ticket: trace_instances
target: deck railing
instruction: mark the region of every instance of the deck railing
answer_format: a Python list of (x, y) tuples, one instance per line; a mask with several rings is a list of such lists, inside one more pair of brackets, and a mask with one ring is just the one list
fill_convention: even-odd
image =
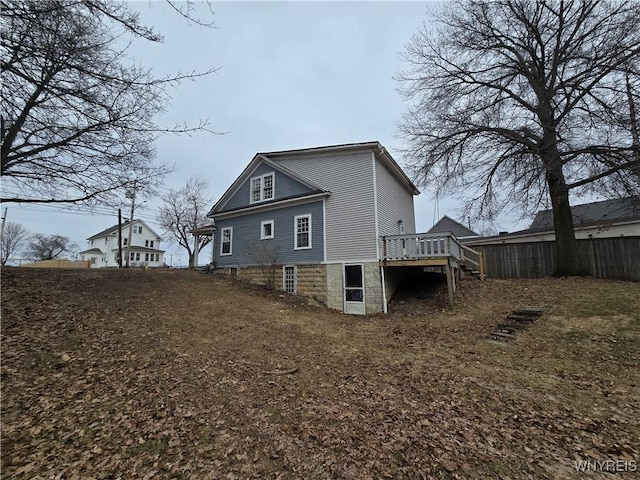
[(448, 233), (442, 234), (417, 233), (419, 234), (412, 234), (385, 236), (381, 237), (381, 250), (383, 260), (411, 260), (432, 258), (453, 257), (458, 260), (461, 258), (462, 246), (453, 234)]
[(484, 262), (482, 254), (460, 243), (458, 239), (451, 233), (441, 233), (435, 234), (423, 233), (386, 236), (380, 237), (382, 260), (387, 261), (407, 261), (434, 258), (451, 258), (466, 269), (476, 271), (482, 280), (484, 277)]

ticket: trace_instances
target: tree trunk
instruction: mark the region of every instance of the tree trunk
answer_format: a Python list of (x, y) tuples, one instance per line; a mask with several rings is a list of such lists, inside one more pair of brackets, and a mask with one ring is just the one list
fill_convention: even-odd
[(573, 222), (569, 200), (569, 190), (567, 187), (561, 166), (548, 171), (547, 178), (547, 182), (549, 189), (552, 206), (554, 228), (555, 234), (556, 258), (556, 269), (553, 276), (580, 276), (588, 274), (581, 264), (578, 254)]
[(193, 252), (189, 251), (188, 253), (189, 259), (188, 267), (189, 269), (193, 269), (195, 265), (194, 264), (194, 257), (195, 257)]

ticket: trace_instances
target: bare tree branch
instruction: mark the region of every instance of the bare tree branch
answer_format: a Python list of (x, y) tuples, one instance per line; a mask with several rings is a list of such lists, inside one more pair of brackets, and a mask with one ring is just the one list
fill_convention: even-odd
[[(208, 193), (209, 186), (205, 178), (190, 177), (184, 186), (178, 190), (171, 190), (166, 194), (162, 196), (162, 205), (157, 220), (167, 234), (188, 252), (190, 268), (194, 267), (194, 237), (191, 230), (205, 225), (211, 221), (206, 217), (207, 209), (213, 202)], [(206, 238), (199, 244), (198, 252), (211, 242), (211, 238)]]
[(425, 24), (407, 46), (404, 56), (407, 68), (397, 75), (400, 92), (410, 104), (398, 127), (405, 140), (405, 160), (418, 184), (433, 186), (437, 194), (465, 192), (467, 199), (467, 210), (490, 217), (500, 210), (518, 208), (525, 214), (545, 203), (553, 208), (558, 254), (558, 275), (582, 272), (575, 255), (575, 240), (568, 193), (605, 192), (609, 196), (640, 193), (640, 164), (634, 106), (640, 90), (638, 59), (640, 55), (640, 3), (615, 0), (570, 0), (563, 2), (516, 0), (459, 0), (447, 4), (435, 12), (436, 26), (431, 28)]
[[(216, 69), (156, 77), (148, 70), (133, 64), (129, 58), (127, 36), (139, 37), (152, 42), (162, 42), (162, 36), (140, 22), (138, 13), (131, 11), (125, 3), (108, 0), (54, 0), (45, 2), (29, 0), (0, 0), (2, 11), (0, 56), (3, 73), (1, 117), (2, 148), (1, 152), (2, 202), (47, 202), (74, 203), (113, 199), (134, 182), (140, 187), (148, 190), (172, 169), (169, 165), (155, 163), (155, 139), (162, 134), (216, 133), (209, 128), (207, 119), (194, 124), (160, 126), (153, 121), (154, 116), (164, 111), (170, 98), (168, 90), (186, 80), (195, 80), (214, 73)], [(182, 5), (182, 15), (199, 25), (210, 24), (191, 17), (196, 11), (192, 2)], [(20, 192), (17, 196), (7, 191)]]

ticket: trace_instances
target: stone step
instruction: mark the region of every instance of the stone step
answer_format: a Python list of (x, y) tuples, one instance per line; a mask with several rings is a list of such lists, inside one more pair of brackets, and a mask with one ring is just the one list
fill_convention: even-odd
[(535, 321), (538, 317), (527, 316), (515, 315), (511, 314), (506, 316), (506, 319), (510, 321), (519, 322), (528, 322), (530, 323)]
[(499, 327), (497, 328), (504, 329), (523, 330), (527, 328), (527, 324), (519, 323), (521, 324), (515, 323), (500, 323), (496, 326)]
[(545, 307), (524, 307), (511, 312), (515, 315), (528, 316), (539, 317), (546, 312), (547, 308)]
[(505, 338), (514, 339), (517, 337), (514, 335), (501, 332), (494, 331), (490, 333), (491, 335), (500, 337)]

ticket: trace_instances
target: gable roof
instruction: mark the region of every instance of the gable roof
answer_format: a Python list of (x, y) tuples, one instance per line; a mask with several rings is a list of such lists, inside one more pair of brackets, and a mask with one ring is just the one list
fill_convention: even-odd
[[(574, 223), (574, 227), (578, 227), (599, 224), (606, 224), (617, 223), (627, 221), (640, 220), (640, 197), (626, 197), (624, 198), (602, 201), (572, 206), (571, 211)], [(550, 208), (549, 210), (538, 211), (528, 230), (540, 231), (543, 230), (553, 230), (553, 213)]]
[(339, 152), (357, 150), (370, 150), (374, 151), (382, 162), (413, 195), (418, 195), (420, 192), (414, 183), (409, 178), (404, 171), (381, 143), (377, 141), (371, 141), (369, 142), (363, 142), (315, 147), (299, 149), (272, 152), (261, 154), (271, 157), (294, 156), (313, 154), (318, 153)]
[(232, 184), (212, 207), (207, 216), (211, 216), (220, 211), (241, 186), (251, 175), (261, 162), (265, 163), (313, 190), (313, 194), (324, 193), (332, 193), (327, 189), (305, 178), (301, 175), (281, 165), (271, 157), (281, 157), (345, 151), (366, 149), (374, 151), (387, 167), (413, 195), (420, 194), (419, 190), (385, 148), (378, 141), (343, 144), (279, 151), (256, 153), (252, 160)]
[(103, 254), (102, 250), (94, 247), (95, 248), (92, 248), (78, 252), (80, 254)]
[(450, 232), (454, 235), (459, 238), (470, 237), (478, 237), (479, 235), (471, 230), (460, 223), (456, 221), (445, 215), (426, 233), (439, 233)]
[[(87, 240), (93, 240), (117, 233), (118, 229), (118, 224), (115, 225), (104, 230), (87, 238)], [(143, 221), (139, 219), (134, 219), (132, 223), (141, 223), (149, 230), (158, 238), (161, 239), (161, 237), (150, 227)], [(129, 222), (128, 220), (122, 223), (122, 228), (128, 227)]]
[[(309, 195), (321, 193), (331, 193), (327, 189), (309, 180), (288, 168), (274, 162), (267, 157), (267, 154), (258, 153), (220, 198), (211, 209), (207, 215), (210, 216), (220, 211), (225, 205), (235, 194), (245, 182), (250, 178), (253, 173), (261, 164), (265, 164), (307, 187), (312, 191), (299, 197), (303, 197)], [(262, 205), (275, 202), (265, 202), (260, 205)]]

